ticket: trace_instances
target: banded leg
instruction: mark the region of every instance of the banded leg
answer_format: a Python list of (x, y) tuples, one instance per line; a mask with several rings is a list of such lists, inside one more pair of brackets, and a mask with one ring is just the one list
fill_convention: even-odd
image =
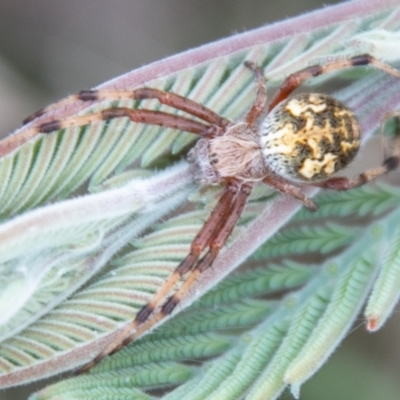
[(199, 103), (174, 93), (167, 92), (153, 88), (141, 88), (129, 91), (125, 90), (120, 91), (116, 90), (84, 90), (78, 93), (36, 112), (24, 120), (22, 124), (26, 124), (50, 111), (54, 110), (77, 101), (85, 101), (119, 100), (126, 99), (136, 100), (151, 99), (156, 99), (161, 103), (170, 106), (199, 118), (209, 123), (223, 127), (229, 125), (230, 121), (222, 117), (210, 109)]
[(289, 182), (288, 182), (282, 178), (276, 176), (270, 175), (263, 179), (263, 183), (267, 184), (267, 185), (271, 186), (281, 192), (289, 195), (293, 197), (303, 203), (305, 207), (312, 211), (317, 211), (318, 207), (301, 189)]
[(116, 118), (128, 117), (131, 121), (181, 130), (197, 134), (204, 137), (211, 137), (219, 135), (224, 132), (224, 128), (214, 125), (208, 125), (198, 121), (167, 113), (157, 111), (145, 110), (137, 110), (126, 108), (110, 108), (97, 113), (47, 122), (30, 129), (26, 129), (15, 135), (7, 137), (0, 142), (0, 157), (4, 156), (39, 134), (54, 132), (63, 129), (73, 127), (78, 127), (113, 119)]
[(257, 86), (257, 90), (256, 99), (254, 103), (248, 112), (245, 118), (245, 121), (250, 124), (255, 124), (256, 121), (260, 116), (264, 110), (267, 98), (266, 91), (266, 82), (265, 78), (264, 73), (261, 67), (250, 61), (245, 61), (245, 66), (254, 72), (256, 80)]
[[(228, 217), (224, 223), (220, 225), (209, 245), (209, 249), (202, 259), (200, 259), (185, 279), (180, 288), (164, 303), (159, 311), (148, 320), (138, 327), (134, 333), (123, 340), (121, 347), (126, 345), (137, 338), (150, 329), (159, 321), (165, 317), (171, 314), (176, 307), (184, 297), (203, 272), (210, 268), (235, 227), (242, 213), (247, 201), (247, 199), (251, 192), (252, 184), (243, 184), (239, 189), (238, 195), (234, 200), (229, 210)], [(120, 349), (119, 347), (110, 353), (111, 354)]]
[[(132, 340), (147, 330), (157, 322), (164, 315), (161, 310), (160, 318), (156, 320), (152, 323), (153, 319), (149, 320), (149, 318), (183, 276), (195, 266), (204, 250), (208, 247), (211, 247), (215, 237), (221, 231), (226, 231), (225, 226), (231, 226), (232, 221), (231, 211), (238, 202), (236, 199), (243, 199), (243, 193), (246, 193), (243, 208), (249, 193), (243, 189), (238, 187), (238, 182), (232, 181), (227, 184), (222, 195), (217, 204), (204, 225), (193, 241), (188, 256), (184, 259), (147, 304), (140, 310), (133, 321), (124, 327), (117, 339), (114, 341), (90, 363), (82, 367), (77, 373), (86, 372), (107, 355), (117, 351)], [(237, 215), (237, 219), (233, 220), (235, 224), (240, 215), (235, 210), (233, 215)], [(229, 230), (228, 237), (234, 226), (234, 225)], [(243, 186), (247, 188), (248, 184)], [(240, 204), (244, 201), (240, 200)]]
[(57, 120), (44, 123), (31, 130), (37, 133), (48, 133), (71, 127), (82, 126), (102, 121), (112, 120), (110, 119), (127, 117), (134, 122), (153, 125), (157, 125), (169, 128), (177, 129), (205, 136), (212, 136), (219, 127), (215, 125), (207, 125), (200, 122), (175, 115), (158, 111), (144, 110), (138, 110), (122, 108), (109, 108), (97, 113), (76, 117), (72, 117), (61, 120)]
[(368, 54), (364, 54), (344, 60), (333, 61), (324, 65), (315, 65), (307, 67), (292, 74), (287, 77), (273, 98), (268, 108), (268, 112), (272, 110), (278, 104), (289, 96), (296, 88), (300, 86), (303, 81), (309, 78), (321, 75), (327, 73), (351, 67), (371, 65), (378, 69), (382, 70), (400, 79), (400, 71), (380, 61), (374, 57)]

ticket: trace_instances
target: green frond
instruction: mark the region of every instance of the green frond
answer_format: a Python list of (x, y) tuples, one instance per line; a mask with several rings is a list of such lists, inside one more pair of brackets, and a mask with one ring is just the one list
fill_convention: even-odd
[(86, 392), (90, 397), (93, 390), (96, 394), (103, 387), (108, 390), (114, 389), (117, 396), (120, 390), (129, 389), (138, 387), (143, 388), (155, 388), (166, 385), (176, 385), (188, 379), (191, 374), (191, 368), (179, 364), (162, 362), (163, 363), (150, 363), (144, 366), (132, 367), (114, 372), (110, 371), (99, 374), (99, 382), (95, 382), (90, 376), (81, 376), (64, 381), (47, 388), (36, 394), (36, 399), (48, 399), (56, 397), (60, 395), (65, 396), (81, 398), (85, 398)]
[(176, 321), (171, 321), (171, 329), (168, 324), (165, 331), (163, 331), (163, 335), (174, 335), (178, 332), (194, 332), (223, 331), (231, 328), (236, 329), (249, 326), (254, 324), (271, 313), (274, 308), (272, 304), (264, 300), (246, 299), (241, 300), (239, 299), (228, 304), (224, 304), (217, 307), (213, 305), (203, 308), (196, 306), (194, 311), (189, 310), (183, 314), (188, 314), (184, 320), (177, 319)]
[(284, 382), (291, 385), (292, 392), (297, 397), (301, 384), (315, 372), (323, 361), (327, 358), (347, 332), (364, 303), (376, 269), (378, 243), (375, 242), (374, 246), (367, 246), (371, 241), (371, 235), (368, 231), (357, 243), (344, 253), (339, 262), (342, 272), (338, 277), (336, 284), (323, 315), (319, 318), (315, 327), (307, 339), (296, 358), (292, 360), (284, 374)]
[(385, 245), (381, 251), (380, 268), (379, 274), (374, 285), (364, 313), (368, 323), (368, 329), (374, 331), (380, 329), (391, 314), (398, 301), (400, 294), (400, 232), (399, 225), (391, 221), (399, 221), (398, 210), (393, 213), (388, 215), (387, 219), (386, 228), (384, 232), (384, 241)]
[[(288, 325), (288, 329), (279, 347), (269, 362), (260, 374), (256, 378), (255, 383), (248, 396), (249, 399), (255, 399), (263, 397), (268, 398), (276, 398), (282, 392), (286, 385), (285, 378), (285, 374), (289, 365), (302, 349), (306, 343), (324, 311), (330, 295), (330, 290), (326, 286), (314, 285), (314, 293), (305, 299), (291, 297), (291, 309), (286, 310), (291, 321)], [(296, 307), (296, 311), (293, 310), (294, 306)]]
[[(245, 335), (242, 340), (242, 350), (239, 358), (236, 363), (235, 368), (229, 376), (225, 379), (223, 384), (219, 383), (214, 389), (208, 398), (215, 400), (222, 398), (230, 399), (233, 398), (240, 398), (254, 382), (271, 359), (280, 344), (285, 333), (286, 323), (282, 320), (276, 323), (272, 320), (266, 329), (259, 330), (250, 335)], [(203, 390), (200, 385), (198, 390), (194, 394), (194, 398), (202, 398), (195, 395)]]
[[(99, 385), (101, 386), (89, 389), (71, 391), (64, 394), (67, 396), (74, 397), (75, 399), (102, 400), (112, 400), (116, 399), (125, 400), (151, 400), (153, 396), (150, 396), (138, 389), (131, 387), (111, 387)], [(55, 395), (52, 393), (47, 393), (44, 389), (44, 391), (38, 393), (30, 396), (29, 400), (46, 400), (54, 398)], [(57, 396), (65, 393), (61, 392), (56, 394)]]
[[(171, 316), (120, 351), (104, 359), (87, 374), (55, 383), (30, 396), (34, 399), (131, 399), (202, 400), (277, 399), (288, 386), (298, 398), (301, 385), (321, 367), (349, 330), (371, 292), (365, 312), (370, 330), (378, 329), (386, 321), (399, 296), (400, 273), (399, 186), (379, 182), (346, 192), (323, 191), (314, 198), (320, 209), (313, 214), (298, 203), (259, 184), (255, 189), (237, 226), (212, 267), (195, 283)], [(35, 137), (0, 159), (0, 384), (4, 387), (35, 380), (76, 368), (97, 356), (122, 327), (126, 325), (153, 296), (188, 253), (193, 240), (220, 197), (221, 187), (199, 188), (193, 179), (193, 174), (185, 158), (197, 137), (184, 132), (131, 122), (123, 118)], [(201, 64), (175, 67), (144, 85), (178, 93), (198, 101), (229, 119), (240, 120), (255, 99), (254, 76), (242, 63), (249, 59), (263, 67), (271, 90), (277, 87), (285, 76), (306, 66), (359, 54), (353, 38), (368, 46), (372, 38), (363, 35), (379, 31), (399, 33), (398, 6), (388, 6), (382, 10), (320, 26), (291, 37), (283, 30), (279, 39), (255, 39), (236, 48), (201, 59)], [(383, 114), (400, 105), (400, 84), (374, 70), (333, 73), (349, 83), (333, 94), (354, 108), (368, 137), (377, 131)], [(104, 100), (86, 107), (76, 103), (78, 116), (118, 106), (180, 113), (153, 100), (133, 101)], [(305, 82), (305, 89), (328, 82), (332, 75)], [(185, 275), (173, 290), (180, 288)]]
[(291, 228), (283, 229), (275, 236), (259, 249), (254, 255), (255, 259), (282, 256), (287, 256), (309, 252), (319, 252), (323, 254), (337, 249), (351, 242), (358, 231), (348, 227), (342, 226), (332, 223), (324, 223), (316, 226), (300, 226), (296, 228)]
[(400, 200), (400, 191), (398, 188), (379, 182), (368, 185), (348, 191), (342, 192), (327, 191), (320, 194), (314, 199), (320, 208), (315, 212), (311, 213), (305, 209), (299, 211), (294, 219), (296, 221), (301, 221), (313, 218), (359, 216), (361, 217), (371, 215), (375, 216), (383, 213), (396, 206)]
[(237, 301), (241, 299), (255, 296), (259, 296), (299, 286), (307, 282), (312, 276), (315, 270), (307, 266), (289, 261), (279, 264), (275, 264), (267, 263), (263, 268), (259, 268), (247, 271), (239, 275), (230, 277), (223, 281), (218, 287), (204, 295), (199, 302), (195, 303), (192, 307), (225, 303), (232, 301)]
[[(93, 373), (100, 373), (140, 365), (146, 365), (152, 363), (158, 363), (164, 361), (188, 361), (216, 356), (229, 349), (231, 345), (231, 341), (228, 337), (208, 332), (215, 329), (208, 326), (207, 329), (193, 329), (183, 333), (178, 331), (180, 327), (170, 326), (169, 331), (162, 335), (157, 335), (147, 337), (137, 342), (137, 345), (127, 347), (122, 350), (121, 357), (116, 358), (112, 357), (105, 360), (105, 362), (93, 368)], [(207, 333), (194, 333), (204, 331)]]

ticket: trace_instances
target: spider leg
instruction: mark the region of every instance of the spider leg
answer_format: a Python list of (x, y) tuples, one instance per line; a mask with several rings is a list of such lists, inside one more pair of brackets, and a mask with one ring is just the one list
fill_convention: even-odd
[(46, 122), (30, 129), (26, 129), (15, 135), (7, 137), (0, 142), (0, 158), (17, 148), (21, 145), (39, 134), (54, 132), (63, 129), (73, 127), (78, 127), (113, 119), (118, 118), (126, 117), (135, 122), (171, 128), (194, 133), (204, 137), (212, 137), (220, 134), (225, 130), (221, 127), (216, 125), (208, 125), (201, 122), (176, 115), (158, 111), (146, 110), (138, 110), (122, 108), (109, 108), (97, 113)]
[(210, 268), (235, 227), (244, 209), (247, 199), (251, 192), (252, 184), (244, 184), (238, 189), (239, 191), (230, 208), (227, 219), (218, 228), (209, 244), (209, 249), (202, 259), (199, 260), (195, 266), (189, 273), (180, 287), (162, 306), (160, 310), (150, 319), (144, 323), (131, 335), (123, 340), (123, 345), (126, 345), (153, 327), (158, 321), (172, 313), (172, 312), (204, 271)]
[(263, 179), (263, 182), (268, 185), (271, 186), (281, 192), (289, 195), (293, 197), (303, 203), (305, 207), (312, 211), (316, 211), (318, 208), (317, 204), (312, 201), (301, 189), (289, 182), (280, 177), (269, 175)]
[(266, 91), (266, 82), (264, 74), (262, 68), (258, 66), (254, 63), (249, 61), (245, 61), (245, 66), (254, 72), (256, 78), (257, 86), (257, 92), (256, 99), (254, 103), (248, 112), (245, 118), (245, 121), (250, 124), (254, 124), (264, 110), (267, 98)]
[[(172, 274), (165, 282), (146, 305), (138, 312), (134, 320), (125, 326), (117, 338), (111, 343), (91, 362), (87, 364), (77, 371), (77, 373), (86, 372), (107, 355), (115, 352), (150, 328), (165, 315), (170, 313), (177, 303), (171, 308), (172, 300), (168, 300), (162, 307), (160, 312), (156, 315), (155, 320), (149, 318), (160, 305), (168, 294), (181, 279), (183, 275), (187, 273), (195, 266), (194, 271), (200, 270), (189, 275), (191, 282), (198, 274), (212, 263), (217, 255), (216, 248), (221, 243), (221, 239), (225, 239), (221, 246), (225, 243), (237, 221), (245, 204), (252, 186), (245, 184), (241, 185), (236, 181), (230, 181), (226, 186), (222, 195), (214, 209), (200, 231), (196, 236), (191, 245), (189, 254), (178, 266)], [(208, 246), (210, 249), (203, 258), (198, 262), (202, 253)], [(185, 282), (172, 298), (176, 295), (182, 296), (182, 288)]]
[[(394, 141), (395, 146), (391, 156), (385, 158), (381, 166), (370, 169), (350, 179), (345, 177), (338, 177), (329, 179), (321, 182), (313, 183), (316, 186), (329, 189), (342, 191), (347, 190), (361, 186), (372, 180), (393, 170), (397, 169), (400, 163), (400, 127), (398, 123), (396, 125), (396, 133)], [(383, 135), (383, 127), (386, 120), (397, 116), (397, 122), (400, 116), (400, 111), (392, 111), (385, 114), (381, 127), (381, 135)]]
[(174, 93), (167, 92), (153, 88), (141, 88), (130, 91), (126, 90), (84, 90), (74, 95), (68, 97), (37, 112), (26, 118), (22, 123), (25, 124), (51, 111), (72, 103), (79, 101), (97, 101), (114, 99), (115, 100), (129, 99), (133, 100), (156, 99), (161, 103), (175, 108), (181, 110), (212, 124), (220, 126), (226, 126), (230, 124), (230, 121), (222, 117), (210, 109), (199, 103)]
[(272, 110), (275, 106), (285, 99), (306, 79), (317, 76), (334, 71), (357, 66), (371, 65), (378, 69), (380, 69), (400, 79), (400, 71), (368, 54), (362, 54), (364, 55), (355, 56), (348, 59), (335, 61), (330, 62), (324, 65), (315, 65), (307, 67), (292, 74), (287, 77), (281, 86), (278, 92), (276, 93), (268, 107), (268, 112)]

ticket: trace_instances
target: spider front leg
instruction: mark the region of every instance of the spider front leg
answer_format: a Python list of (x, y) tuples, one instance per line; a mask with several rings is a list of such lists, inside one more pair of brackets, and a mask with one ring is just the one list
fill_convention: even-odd
[(264, 110), (267, 98), (266, 91), (266, 80), (262, 68), (254, 63), (247, 60), (244, 64), (249, 69), (254, 72), (256, 80), (257, 86), (256, 99), (252, 106), (245, 117), (245, 121), (249, 124), (254, 124), (260, 116)]
[[(91, 362), (79, 369), (77, 373), (86, 372), (106, 356), (115, 352), (150, 329), (160, 320), (171, 313), (196, 280), (201, 273), (212, 265), (220, 250), (227, 240), (238, 220), (242, 212), (252, 188), (252, 184), (244, 184), (233, 180), (228, 182), (220, 199), (204, 225), (193, 241), (188, 256), (184, 259), (151, 299), (137, 314), (134, 320), (124, 327), (116, 339), (112, 342)], [(189, 274), (179, 289), (170, 298), (168, 295), (174, 287), (188, 271)], [(206, 247), (210, 248), (203, 258), (198, 261)], [(162, 304), (166, 298), (168, 299)]]
[(364, 55), (355, 56), (348, 59), (335, 61), (322, 65), (315, 65), (307, 67), (288, 76), (283, 83), (269, 105), (268, 111), (270, 111), (289, 96), (296, 88), (300, 86), (303, 81), (309, 78), (314, 77), (334, 71), (353, 67), (371, 65), (378, 69), (382, 70), (391, 75), (400, 78), (400, 71), (383, 62), (368, 54), (362, 54)]
[(205, 124), (199, 121), (168, 113), (158, 111), (146, 110), (138, 110), (122, 107), (118, 108), (109, 108), (97, 113), (75, 117), (71, 117), (61, 120), (55, 120), (43, 123), (31, 129), (26, 129), (15, 135), (7, 137), (0, 142), (0, 157), (4, 156), (38, 135), (45, 133), (51, 133), (63, 129), (83, 126), (113, 119), (126, 117), (134, 122), (165, 127), (190, 132), (205, 137), (212, 137), (220, 135), (225, 131), (225, 125), (221, 126), (212, 124)]
[(72, 103), (79, 101), (89, 102), (107, 100), (124, 100), (122, 99), (133, 100), (156, 99), (161, 103), (185, 112), (201, 119), (211, 124), (222, 126), (230, 125), (230, 121), (222, 117), (210, 109), (197, 102), (190, 99), (171, 92), (166, 92), (158, 89), (146, 87), (132, 90), (84, 90), (74, 95), (68, 97), (33, 114), (25, 119), (22, 123), (26, 124), (43, 115), (51, 111)]

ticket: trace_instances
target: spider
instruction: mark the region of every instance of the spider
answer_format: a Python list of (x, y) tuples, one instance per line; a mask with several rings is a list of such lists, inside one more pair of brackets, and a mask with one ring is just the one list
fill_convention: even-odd
[[(38, 134), (49, 133), (69, 127), (81, 126), (115, 118), (127, 117), (132, 121), (178, 129), (199, 135), (200, 139), (189, 153), (188, 158), (196, 181), (204, 185), (224, 185), (220, 199), (191, 244), (189, 253), (149, 301), (136, 315), (135, 319), (124, 327), (116, 340), (112, 341), (95, 359), (81, 368), (78, 372), (86, 372), (104, 357), (115, 352), (150, 329), (163, 318), (170, 315), (201, 274), (211, 266), (229, 237), (239, 219), (254, 185), (262, 182), (300, 201), (310, 210), (316, 210), (317, 206), (296, 184), (300, 183), (336, 190), (346, 190), (360, 186), (398, 167), (400, 157), (396, 152), (385, 158), (381, 166), (366, 171), (350, 179), (345, 177), (331, 177), (335, 173), (348, 165), (355, 156), (360, 146), (360, 126), (354, 113), (333, 97), (317, 93), (309, 93), (289, 96), (306, 79), (333, 71), (356, 66), (371, 65), (400, 79), (400, 71), (365, 53), (345, 60), (334, 61), (324, 65), (309, 66), (290, 75), (286, 78), (267, 107), (267, 114), (261, 123), (257, 123), (266, 108), (266, 81), (262, 69), (253, 62), (246, 61), (244, 65), (254, 73), (257, 87), (255, 101), (242, 121), (233, 123), (204, 106), (180, 95), (151, 88), (140, 88), (130, 91), (84, 90), (40, 111), (23, 121), (29, 122), (60, 106), (77, 101), (97, 101), (105, 99), (153, 99), (198, 118), (192, 119), (167, 113), (143, 109), (111, 108), (89, 115), (75, 117), (43, 123), (3, 142), (2, 148), (7, 152)], [(183, 277), (182, 285), (175, 288)], [(386, 117), (398, 115), (396, 111)]]

